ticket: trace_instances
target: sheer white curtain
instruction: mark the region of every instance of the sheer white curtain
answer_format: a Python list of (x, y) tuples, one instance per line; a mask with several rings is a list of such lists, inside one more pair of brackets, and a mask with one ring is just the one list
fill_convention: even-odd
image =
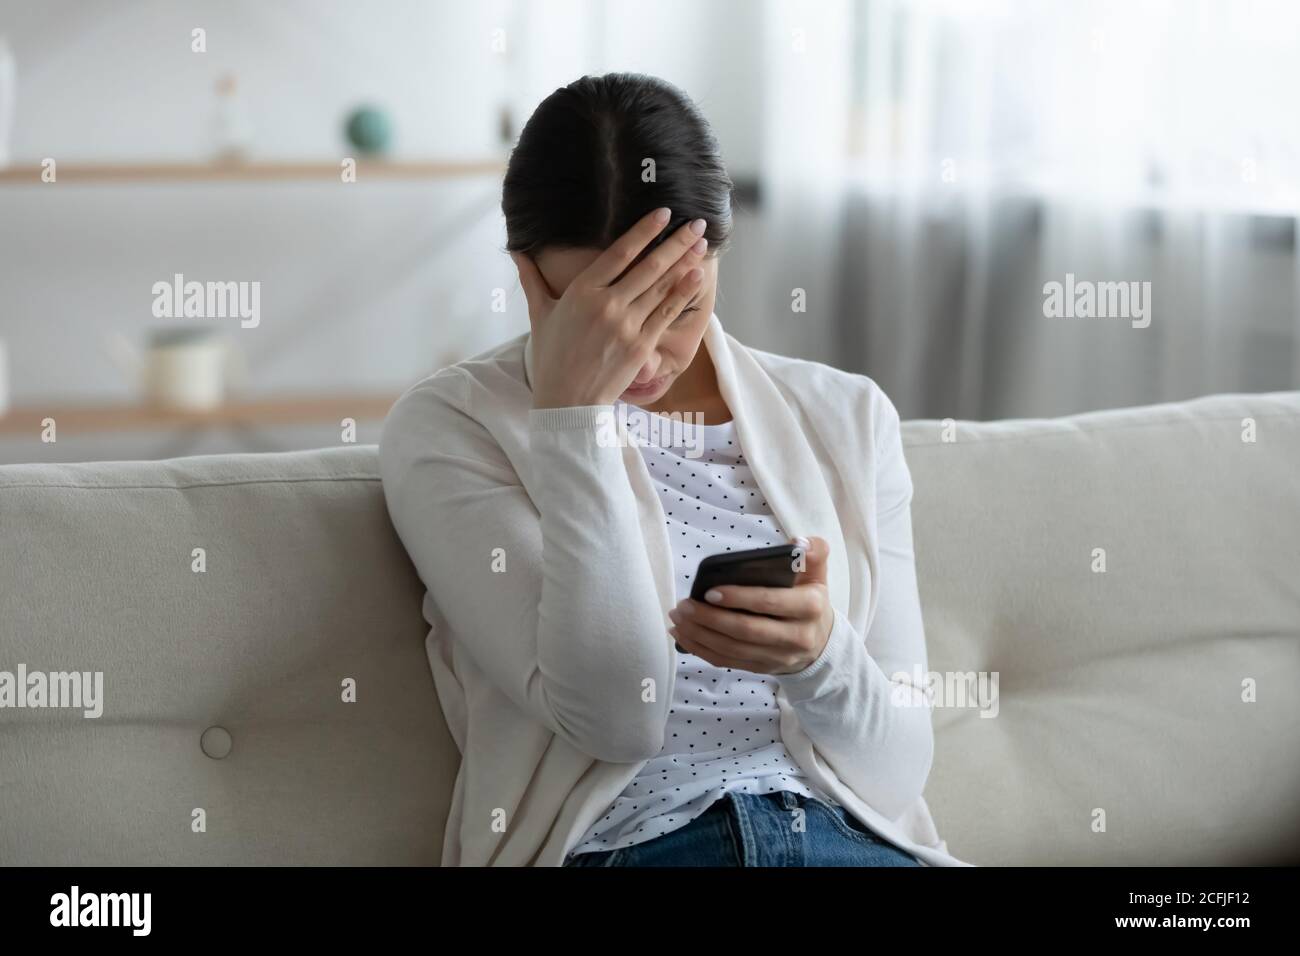
[(761, 101), (762, 135), (759, 147), (761, 210), (759, 249), (744, 260), (758, 265), (742, 280), (759, 291), (748, 298), (757, 305), (749, 314), (732, 315), (728, 320), (746, 342), (759, 342), (768, 350), (838, 364), (838, 318), (842, 313), (839, 299), (841, 256), (840, 235), (845, 203), (850, 107), (852, 94), (853, 0), (806, 3), (795, 0), (761, 0), (761, 88), (755, 91)]
[[(1300, 189), (1300, 5), (1282, 0), (1142, 0), (1053, 3), (1007, 0), (867, 0), (824, 6), (770, 1), (771, 36), (784, 40), (805, 17), (825, 44), (810, 61), (769, 49), (772, 165), (763, 184), (772, 195), (770, 237), (794, 253), (763, 277), (775, 290), (807, 281), (834, 319), (819, 314), (807, 326), (834, 330), (800, 351), (876, 377), (907, 416), (993, 417), (1059, 414), (1234, 390), (1300, 388), (1300, 275), (1295, 248)], [(1150, 326), (1119, 318), (1045, 316), (1044, 285), (1068, 280), (1090, 283), (1150, 283)], [(825, 84), (847, 88), (848, 104)], [(838, 130), (836, 109), (849, 118)]]

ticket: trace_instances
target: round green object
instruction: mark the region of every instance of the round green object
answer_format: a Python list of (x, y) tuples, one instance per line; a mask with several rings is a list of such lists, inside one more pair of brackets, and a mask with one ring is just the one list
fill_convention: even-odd
[(348, 140), (361, 152), (369, 154), (382, 153), (388, 148), (392, 134), (392, 125), (387, 113), (380, 109), (366, 106), (354, 110), (348, 118), (345, 129)]

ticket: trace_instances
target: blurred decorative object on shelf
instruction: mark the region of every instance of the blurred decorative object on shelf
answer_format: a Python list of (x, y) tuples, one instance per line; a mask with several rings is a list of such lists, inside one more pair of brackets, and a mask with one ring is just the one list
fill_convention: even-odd
[(248, 159), (252, 141), (252, 126), (238, 92), (237, 79), (233, 73), (223, 73), (216, 82), (217, 106), (215, 122), (216, 158), (224, 162), (241, 162)]
[(386, 111), (374, 106), (362, 106), (349, 113), (345, 126), (345, 133), (348, 141), (362, 153), (368, 155), (376, 155), (384, 153), (389, 149), (392, 137), (392, 123)]
[(498, 134), (500, 143), (507, 146), (513, 145), (515, 138), (515, 131), (512, 107), (509, 103), (502, 103), (498, 112)]
[(4, 340), (0, 338), (0, 417), (4, 416), (8, 409), (8, 375), (7, 352)]
[(10, 148), (16, 109), (16, 67), (14, 58), (6, 37), (0, 34), (0, 168), (8, 166), (11, 160)]
[(146, 349), (142, 352), (122, 333), (111, 334), (105, 343), (110, 355), (122, 371), (140, 385), (149, 404), (166, 409), (196, 412), (210, 411), (219, 408), (225, 399), (228, 382), (232, 380), (241, 384), (246, 376), (246, 365), (242, 353), (229, 344), (216, 328), (184, 326), (162, 328), (152, 332)]

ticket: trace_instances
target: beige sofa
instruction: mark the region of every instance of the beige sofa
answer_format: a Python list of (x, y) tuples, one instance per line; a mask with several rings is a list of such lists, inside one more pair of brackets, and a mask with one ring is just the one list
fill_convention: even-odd
[[(916, 491), (912, 513), (932, 672), (939, 674), (935, 761), (926, 796), (952, 853), (977, 864), (1198, 864), (1297, 861), (1300, 850), (1300, 393), (1225, 396), (1053, 420), (982, 423), (907, 422), (904, 437)], [(102, 717), (64, 708), (0, 708), (0, 864), (436, 864), (458, 758), (440, 714), (424, 652), (423, 589), (387, 520), (373, 446), (296, 453), (0, 468), (0, 670), (103, 672)], [(961, 702), (958, 674), (997, 696)]]

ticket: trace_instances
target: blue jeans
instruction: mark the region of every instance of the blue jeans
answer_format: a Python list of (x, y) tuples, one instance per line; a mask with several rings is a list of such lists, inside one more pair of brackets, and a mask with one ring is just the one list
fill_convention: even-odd
[[(727, 867), (873, 866), (921, 866), (917, 859), (872, 833), (840, 806), (785, 790), (759, 795), (730, 791), (687, 825), (642, 843), (606, 851), (587, 852), (568, 859), (563, 865), (574, 867), (681, 866)], [(795, 809), (804, 809), (804, 827), (800, 832), (794, 828)]]

